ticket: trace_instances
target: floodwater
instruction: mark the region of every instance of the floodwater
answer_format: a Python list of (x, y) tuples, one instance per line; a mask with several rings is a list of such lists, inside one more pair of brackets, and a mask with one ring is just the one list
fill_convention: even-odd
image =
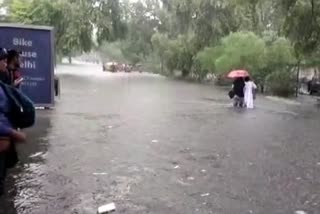
[(311, 101), (304, 104), (260, 97), (257, 101), (257, 109), (250, 111), (233, 109), (224, 91), (209, 85), (204, 85), (175, 81), (156, 75), (135, 73), (129, 74), (110, 74), (101, 72), (101, 66), (85, 64), (59, 66), (57, 70), (60, 77), (62, 94), (53, 110), (39, 111), (37, 125), (28, 131), (29, 139), (27, 144), (19, 146), (21, 163), (11, 173), (8, 178), (7, 196), (1, 200), (0, 213), (11, 214), (83, 214), (96, 213), (99, 206), (114, 202), (117, 208), (115, 213), (132, 214), (292, 214), (299, 210), (312, 214), (320, 214), (320, 110)]

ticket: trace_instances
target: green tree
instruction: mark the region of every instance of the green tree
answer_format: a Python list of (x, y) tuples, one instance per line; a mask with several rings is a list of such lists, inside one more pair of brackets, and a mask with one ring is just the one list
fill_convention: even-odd
[(165, 55), (168, 48), (168, 36), (163, 34), (162, 34), (157, 33), (153, 35), (151, 39), (152, 45), (155, 51), (159, 57), (160, 58), (161, 68), (161, 73), (164, 73), (164, 65)]
[(269, 91), (274, 95), (282, 96), (284, 97), (288, 97), (293, 95), (296, 87), (294, 74), (289, 71), (291, 70), (285, 69), (283, 70), (278, 70), (273, 72), (267, 76), (266, 81)]
[(82, 53), (83, 52), (88, 52), (92, 50), (93, 44), (93, 40), (92, 36), (93, 26), (90, 21), (90, 19), (83, 19), (83, 17), (88, 17), (90, 13), (86, 3), (83, 1), (77, 2), (79, 1), (75, 1), (70, 3), (63, 3), (61, 6), (65, 7), (61, 10), (67, 15), (62, 18), (64, 18), (63, 22), (65, 23), (64, 33), (61, 38), (61, 42), (57, 46), (63, 56), (68, 56), (71, 63), (71, 56), (75, 55), (78, 52)]
[(217, 44), (220, 39), (224, 36), (228, 35), (231, 32), (235, 32), (238, 28), (237, 17), (232, 16), (232, 14), (234, 7), (228, 4), (223, 4), (219, 1), (204, 0), (195, 1), (194, 8), (195, 6), (195, 14), (193, 17), (193, 31), (195, 32), (195, 36), (196, 48), (200, 50), (207, 46), (214, 44)]
[(92, 22), (95, 26), (97, 30), (96, 34), (98, 44), (100, 45), (106, 41), (113, 41), (124, 38), (126, 34), (127, 30), (126, 23), (124, 23), (123, 15), (126, 11), (125, 10), (127, 5), (121, 4), (119, 0), (107, 0), (109, 1), (101, 0), (91, 0), (91, 11), (90, 15)]
[(90, 52), (93, 47), (93, 34), (95, 28), (96, 30), (96, 37), (98, 44), (102, 44), (105, 41), (113, 41), (124, 38), (126, 34), (126, 26), (123, 22), (122, 11), (120, 3), (118, 0), (107, 1), (97, 0), (72, 0), (68, 1), (62, 0), (53, 1), (47, 0), (6, 0), (5, 4), (8, 8), (9, 20), (13, 22), (17, 22), (25, 24), (46, 25), (53, 26), (55, 29), (56, 45), (58, 54), (64, 56), (68, 56), (71, 60), (71, 56), (77, 53)]
[(108, 61), (119, 61), (121, 62), (126, 61), (126, 60), (121, 50), (122, 46), (121, 42), (117, 41), (119, 42), (105, 42), (100, 46), (98, 50), (102, 59), (103, 63), (107, 62)]
[(202, 51), (197, 54), (196, 59), (200, 65), (201, 67), (201, 71), (206, 71), (209, 73), (216, 73), (216, 63), (215, 63), (218, 57), (219, 58), (222, 54), (222, 50), (223, 52), (222, 46), (217, 46), (215, 47), (207, 47)]
[(291, 40), (294, 45), (297, 57), (301, 60), (305, 58), (311, 57), (313, 53), (317, 52), (319, 48), (320, 40), (320, 2), (316, 0), (280, 0), (282, 11), (285, 15), (284, 31), (286, 35)]
[(149, 0), (144, 2), (140, 1), (132, 3), (128, 3), (126, 7), (127, 8), (127, 13), (128, 19), (126, 19), (128, 32), (127, 30), (126, 38), (122, 42), (123, 44), (122, 49), (124, 56), (128, 58), (133, 64), (135, 64), (144, 60), (150, 55), (152, 54), (152, 43), (151, 39), (154, 34), (161, 25), (160, 21), (156, 15), (155, 8), (159, 6), (155, 5), (157, 1), (153, 1)]
[(178, 69), (179, 58), (180, 48), (177, 40), (169, 40), (167, 45), (169, 46), (165, 52), (165, 64), (171, 74), (174, 70)]
[(92, 33), (93, 27), (89, 19), (83, 19), (83, 17), (88, 17), (88, 9), (86, 4), (82, 1), (72, 1), (68, 2), (60, 0), (56, 1), (44, 0), (13, 0), (7, 2), (8, 6), (9, 17), (9, 21), (27, 24), (44, 25), (53, 26), (55, 29), (56, 48), (59, 55), (71, 57), (75, 52), (87, 52), (91, 50), (92, 46)]
[(297, 62), (296, 61), (294, 54), (294, 50), (291, 44), (290, 45), (290, 41), (283, 37), (281, 37), (276, 39), (268, 49), (267, 52), (267, 58), (266, 62), (267, 62), (269, 68), (274, 69), (282, 69), (288, 66), (289, 65), (293, 65)]
[[(294, 53), (294, 49), (290, 42), (290, 41), (283, 37), (279, 37), (274, 39), (273, 40), (267, 48), (266, 50), (265, 67), (260, 70), (256, 77), (259, 83), (260, 83), (261, 91), (264, 92), (266, 82), (266, 78), (275, 72), (288, 72), (288, 78), (290, 76), (291, 79), (291, 74), (289, 74), (291, 72), (291, 68), (295, 65), (296, 61), (295, 55)], [(281, 81), (279, 78), (279, 80), (275, 79), (275, 81)]]
[(236, 69), (245, 69), (249, 71), (253, 76), (258, 74), (261, 69), (265, 67), (265, 55), (266, 49), (265, 42), (255, 34), (251, 32), (236, 32), (238, 33), (233, 33), (226, 37), (222, 39), (221, 50), (221, 55), (216, 59), (215, 64), (216, 68), (219, 73), (225, 73), (231, 70)]

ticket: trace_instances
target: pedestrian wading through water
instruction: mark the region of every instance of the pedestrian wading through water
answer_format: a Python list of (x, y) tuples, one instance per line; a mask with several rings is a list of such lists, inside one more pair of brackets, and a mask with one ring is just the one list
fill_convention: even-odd
[(4, 48), (0, 48), (0, 196), (5, 193), (5, 180), (8, 169), (15, 167), (18, 161), (18, 155), (16, 149), (16, 144), (26, 142), (26, 136), (21, 129), (31, 127), (35, 121), (35, 109), (33, 104), (27, 96), (25, 95), (18, 89), (21, 82), (21, 75), (18, 71), (20, 67), (20, 59), (19, 52), (12, 50), (8, 51)]

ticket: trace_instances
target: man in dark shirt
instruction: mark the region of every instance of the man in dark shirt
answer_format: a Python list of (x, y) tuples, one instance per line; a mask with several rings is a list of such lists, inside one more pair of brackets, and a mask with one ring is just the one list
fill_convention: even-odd
[[(0, 48), (0, 80), (4, 82), (5, 83), (9, 81), (8, 78), (8, 73), (6, 68), (7, 64), (7, 50), (3, 48)], [(4, 183), (6, 175), (7, 168), (6, 165), (6, 152), (4, 151), (0, 151), (0, 197), (4, 192)]]
[[(8, 85), (11, 85), (17, 87), (19, 82), (15, 82), (16, 78), (17, 80), (16, 73), (17, 69), (20, 68), (20, 56), (19, 52), (12, 50), (8, 51), (4, 48), (0, 48), (0, 62), (2, 66), (0, 66), (0, 81)], [(16, 165), (18, 161), (18, 157), (15, 145), (15, 142), (11, 141), (8, 149), (4, 152), (0, 152), (0, 197), (3, 193), (4, 185), (4, 181), (6, 176), (6, 172), (8, 168), (12, 168)]]
[(244, 107), (244, 91), (245, 83), (243, 78), (236, 78), (233, 84), (233, 90), (235, 95), (234, 100), (234, 106), (237, 107)]
[[(19, 88), (22, 81), (22, 79), (21, 75), (19, 71), (21, 62), (20, 59), (20, 52), (12, 49), (8, 51), (7, 60), (7, 68), (9, 79), (8, 84), (17, 88)], [(8, 168), (12, 168), (17, 164), (18, 160), (18, 155), (16, 149), (15, 142), (11, 140), (10, 146), (7, 152), (6, 157), (6, 167)]]

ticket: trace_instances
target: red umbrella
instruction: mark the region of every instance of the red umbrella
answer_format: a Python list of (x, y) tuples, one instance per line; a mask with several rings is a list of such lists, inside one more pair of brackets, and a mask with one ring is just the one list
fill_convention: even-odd
[(232, 78), (245, 77), (250, 76), (248, 71), (244, 70), (234, 70), (232, 71), (228, 74), (229, 79), (230, 78)]

